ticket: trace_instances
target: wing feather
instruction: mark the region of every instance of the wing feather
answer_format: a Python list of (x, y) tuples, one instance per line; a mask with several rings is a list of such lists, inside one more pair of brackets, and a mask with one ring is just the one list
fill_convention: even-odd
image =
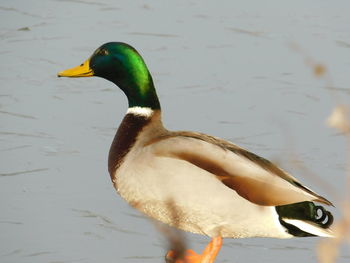
[(202, 134), (191, 132), (173, 132), (157, 138), (146, 144), (151, 147), (155, 155), (180, 159), (188, 162), (215, 175), (223, 184), (235, 191), (244, 198), (256, 204), (267, 206), (275, 206), (288, 204), (305, 201), (315, 201), (332, 206), (331, 202), (304, 186), (293, 177), (269, 161), (237, 146), (221, 139)]

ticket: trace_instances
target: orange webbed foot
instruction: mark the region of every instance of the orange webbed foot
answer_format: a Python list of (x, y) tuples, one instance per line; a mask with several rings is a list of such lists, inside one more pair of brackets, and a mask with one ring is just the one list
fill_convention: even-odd
[(181, 257), (177, 256), (175, 252), (173, 250), (169, 251), (166, 255), (166, 262), (169, 263), (213, 263), (222, 245), (222, 238), (220, 237), (216, 237), (211, 240), (211, 242), (207, 245), (202, 254), (198, 254), (196, 253), (192, 250), (186, 250), (183, 256)]

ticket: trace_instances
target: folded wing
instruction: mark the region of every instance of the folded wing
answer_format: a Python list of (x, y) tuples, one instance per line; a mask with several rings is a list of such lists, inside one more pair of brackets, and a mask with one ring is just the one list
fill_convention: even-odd
[(228, 187), (235, 191), (244, 198), (258, 205), (271, 206), (276, 206), (283, 205), (305, 201), (315, 201), (329, 205), (333, 205), (328, 200), (317, 194), (304, 186), (293, 177), (288, 174), (269, 161), (226, 141), (203, 134), (188, 132), (176, 132), (167, 134), (148, 143), (146, 147), (151, 147), (154, 154), (165, 157), (181, 159), (209, 172)]

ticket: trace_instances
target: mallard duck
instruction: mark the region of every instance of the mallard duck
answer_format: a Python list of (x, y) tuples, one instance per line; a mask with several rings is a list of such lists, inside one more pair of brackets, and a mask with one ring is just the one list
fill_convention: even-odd
[(268, 237), (283, 238), (314, 236), (332, 237), (330, 226), (333, 221), (333, 214), (313, 202), (332, 205), (330, 201), (301, 184), (298, 180), (271, 162), (232, 143), (219, 138), (200, 133), (187, 131), (169, 131), (162, 124), (160, 104), (151, 75), (143, 59), (135, 49), (127, 44), (119, 42), (111, 42), (102, 45), (81, 65), (58, 73), (58, 77), (86, 77), (95, 76), (104, 78), (116, 84), (126, 95), (129, 107), (116, 133), (109, 152), (108, 169), (113, 184), (116, 190), (129, 204), (149, 217), (186, 231), (209, 236), (212, 240), (201, 255), (189, 250), (179, 259), (174, 251), (168, 251), (167, 258), (178, 262), (213, 262), (222, 245), (222, 238)]

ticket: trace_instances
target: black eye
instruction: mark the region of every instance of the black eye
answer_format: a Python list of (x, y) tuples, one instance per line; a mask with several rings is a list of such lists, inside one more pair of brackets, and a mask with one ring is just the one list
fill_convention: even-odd
[(98, 54), (103, 56), (108, 55), (108, 51), (105, 49), (101, 49), (98, 53)]

